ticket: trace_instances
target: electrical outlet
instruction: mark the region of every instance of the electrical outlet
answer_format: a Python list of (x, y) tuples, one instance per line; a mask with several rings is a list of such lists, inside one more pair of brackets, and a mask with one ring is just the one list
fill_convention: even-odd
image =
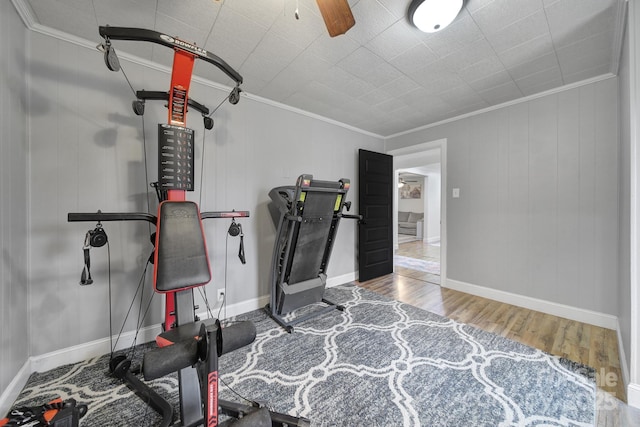
[(223, 289), (218, 289), (217, 292), (217, 298), (219, 302), (222, 302), (224, 299), (225, 294), (225, 290)]

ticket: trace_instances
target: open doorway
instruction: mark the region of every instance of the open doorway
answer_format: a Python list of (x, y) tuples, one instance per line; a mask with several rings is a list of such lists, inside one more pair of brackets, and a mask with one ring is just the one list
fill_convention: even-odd
[(397, 247), (394, 252), (394, 271), (399, 274), (422, 280), (437, 285), (441, 285), (440, 256), (440, 194), (441, 168), (439, 162), (418, 167), (403, 169), (398, 169), (398, 202), (396, 206), (397, 222)]
[(446, 197), (446, 139), (386, 152), (394, 156), (394, 172), (397, 185), (394, 198), (394, 273), (439, 285), (446, 279)]

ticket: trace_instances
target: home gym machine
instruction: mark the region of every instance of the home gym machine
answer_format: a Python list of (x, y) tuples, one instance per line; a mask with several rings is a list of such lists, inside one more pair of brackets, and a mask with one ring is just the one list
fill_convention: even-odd
[[(104, 245), (107, 239), (100, 223), (108, 221), (146, 221), (156, 226), (156, 231), (152, 237), (155, 248), (150, 261), (154, 264), (153, 278), (155, 291), (165, 295), (164, 331), (155, 339), (159, 347), (144, 354), (142, 370), (145, 379), (150, 380), (178, 371), (180, 406), (180, 424), (173, 424), (173, 407), (132, 373), (130, 360), (123, 356), (116, 356), (110, 360), (110, 370), (116, 377), (121, 379), (162, 416), (162, 426), (176, 425), (187, 427), (200, 425), (211, 426), (308, 426), (309, 420), (272, 412), (259, 405), (245, 405), (218, 399), (218, 356), (251, 343), (255, 338), (255, 326), (250, 322), (240, 322), (222, 329), (218, 320), (200, 321), (195, 314), (193, 289), (209, 283), (211, 276), (204, 233), (201, 220), (208, 218), (225, 218), (233, 220), (230, 228), (238, 229), (236, 218), (249, 217), (249, 211), (200, 212), (197, 204), (186, 200), (186, 191), (193, 191), (194, 159), (193, 130), (186, 128), (187, 108), (191, 107), (202, 113), (205, 129), (212, 129), (213, 123), (208, 108), (187, 97), (195, 59), (203, 60), (216, 66), (237, 83), (227, 98), (232, 105), (238, 102), (242, 77), (220, 58), (192, 44), (155, 31), (135, 28), (100, 26), (99, 33), (105, 41), (99, 46), (103, 51), (106, 65), (112, 71), (120, 71), (120, 63), (111, 44), (112, 40), (146, 41), (166, 46), (174, 50), (174, 56), (170, 90), (166, 92), (138, 91), (132, 108), (137, 115), (144, 114), (145, 100), (168, 100), (168, 123), (158, 125), (158, 182), (153, 184), (160, 203), (156, 215), (145, 213), (68, 213), (68, 221), (98, 221), (96, 229), (88, 233), (85, 245), (85, 268), (80, 284), (91, 284), (87, 255), (88, 247)], [(243, 262), (243, 251), (241, 246), (240, 257)]]
[[(326, 272), (339, 223), (342, 218), (363, 220), (361, 215), (351, 215), (343, 213), (343, 209), (349, 210), (352, 203), (345, 200), (350, 186), (350, 180), (343, 178), (336, 182), (328, 181), (314, 180), (312, 174), (300, 175), (295, 186), (284, 186), (273, 188), (269, 194), (271, 201), (268, 206), (276, 229), (276, 235), (271, 266), (271, 290), (270, 301), (266, 308), (270, 316), (288, 332), (292, 332), (294, 325), (301, 322), (335, 309), (343, 310), (342, 306), (332, 303), (324, 298), (327, 277)], [(318, 308), (289, 320), (285, 318), (288, 313), (311, 304), (325, 303)]]

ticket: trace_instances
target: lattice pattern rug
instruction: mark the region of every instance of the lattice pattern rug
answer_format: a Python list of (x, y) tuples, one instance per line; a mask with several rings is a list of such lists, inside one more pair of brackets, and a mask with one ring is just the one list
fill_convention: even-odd
[[(300, 323), (290, 335), (279, 327), (261, 309), (239, 317), (255, 321), (259, 336), (254, 343), (222, 357), (219, 364), (222, 378), (235, 392), (221, 385), (221, 398), (237, 400), (235, 393), (269, 403), (274, 410), (310, 418), (313, 426), (585, 426), (594, 424), (596, 403), (594, 373), (591, 369), (506, 339), (381, 296), (351, 285), (327, 289), (327, 298), (346, 306), (343, 312), (337, 311)], [(40, 403), (52, 396), (72, 397), (89, 404), (89, 411), (83, 420), (82, 426), (128, 425), (154, 425), (157, 419), (132, 393), (105, 374), (107, 361), (105, 357), (33, 375), (20, 398), (21, 404)], [(175, 377), (167, 377), (154, 383), (173, 403), (177, 397)]]

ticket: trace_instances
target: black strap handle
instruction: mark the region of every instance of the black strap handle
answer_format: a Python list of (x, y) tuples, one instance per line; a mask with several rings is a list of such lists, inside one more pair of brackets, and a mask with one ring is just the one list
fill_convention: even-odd
[(90, 231), (87, 231), (83, 247), (84, 261), (84, 266), (81, 275), (80, 281), (80, 285), (84, 286), (93, 284), (93, 282), (90, 271), (90, 251), (91, 245), (90, 243), (91, 235)]
[(242, 232), (241, 232), (240, 236), (240, 240), (238, 256), (242, 264), (246, 264), (246, 261), (244, 247), (243, 238), (244, 236)]

